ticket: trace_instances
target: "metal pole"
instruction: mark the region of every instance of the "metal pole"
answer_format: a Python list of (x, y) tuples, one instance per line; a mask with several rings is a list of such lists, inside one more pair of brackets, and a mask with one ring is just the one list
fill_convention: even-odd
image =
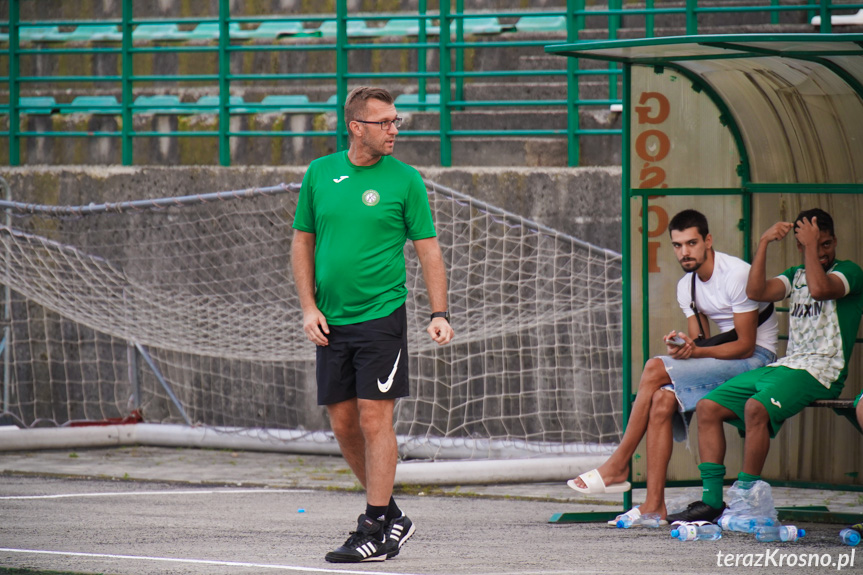
[(144, 359), (163, 388), (180, 413), (185, 422), (190, 426), (193, 425), (191, 420), (186, 413), (178, 399), (147, 351), (138, 343), (134, 342), (135, 347)]
[[(3, 319), (4, 323), (3, 372), (3, 412), (10, 412), (11, 377), (11, 348), (12, 344), (11, 337), (11, 290), (8, 284), (4, 284), (4, 306)], [(4, 196), (7, 201), (11, 201), (11, 191), (7, 182), (4, 178), (0, 177), (0, 186), (4, 191)], [(7, 227), (11, 227), (11, 212), (7, 209), (5, 220)], [(7, 257), (6, 264), (6, 276), (9, 277), (9, 262)]]
[(820, 0), (820, 17), (821, 21), (820, 26), (820, 33), (832, 33), (832, 27), (830, 5), (830, 0)]
[[(418, 98), (419, 102), (425, 102), (427, 98), (427, 80), (424, 75), (427, 69), (426, 59), (427, 51), (424, 47), (417, 50), (417, 69), (420, 76), (418, 80)], [(427, 10), (427, 0), (419, 0), (418, 10), (419, 12), (419, 30), (418, 41), (421, 46), (427, 42), (427, 22), (426, 18)], [(424, 111), (428, 108), (422, 104), (418, 107), (420, 111)]]
[(450, 109), (449, 105), (450, 97), (450, 28), (451, 20), (449, 12), (449, 0), (442, 0), (440, 4), (440, 46), (439, 50), (440, 98), (439, 128), (440, 132), (440, 158), (441, 166), (448, 167), (452, 165), (452, 155), (450, 135), (451, 124)]
[[(458, 46), (455, 52), (455, 69), (458, 74), (455, 79), (455, 95), (454, 97), (456, 101), (464, 101), (464, 94), (463, 77), (460, 73), (464, 72), (464, 48)], [(456, 0), (456, 15), (459, 16), (456, 20), (456, 42), (460, 44), (464, 42), (464, 0)]]
[(698, 29), (696, 10), (697, 4), (697, 0), (686, 0), (685, 12), (686, 14), (686, 35), (693, 35), (697, 34), (697, 27)]
[(133, 342), (127, 342), (127, 357), (128, 375), (132, 392), (132, 404), (134, 410), (140, 411), (141, 405), (140, 381), (138, 375), (138, 366), (136, 349)]
[[(632, 282), (631, 215), (631, 181), (630, 164), (631, 136), (629, 114), (631, 103), (631, 66), (624, 63), (623, 77), (622, 146), (621, 150), (622, 164), (622, 261), (621, 265), (622, 283), (622, 308), (621, 312), (622, 346), (622, 416), (624, 430), (627, 425), (631, 408), (632, 378), (632, 319), (631, 314), (632, 296), (631, 292)], [(623, 500), (624, 511), (632, 507), (632, 490), (624, 493)], [(632, 468), (630, 461), (630, 476)]]
[(230, 60), (228, 50), (230, 39), (228, 22), (230, 18), (230, 0), (220, 0), (219, 5), (219, 126), (218, 134), (220, 166), (230, 166), (231, 162), (229, 129), (230, 131), (230, 112), (229, 108), (230, 96), (230, 85), (228, 77), (230, 73)]
[(337, 104), (336, 115), (337, 119), (336, 126), (337, 149), (343, 150), (348, 148), (348, 136), (345, 124), (344, 109), (348, 88), (346, 75), (348, 70), (347, 26), (346, 22), (347, 12), (347, 0), (337, 0), (336, 6), (337, 16), (336, 59), (337, 79), (336, 100)]
[[(568, 166), (578, 166), (580, 161), (580, 144), (578, 131), (580, 126), (579, 107), (576, 103), (579, 99), (580, 92), (578, 71), (579, 65), (579, 59), (572, 57), (567, 57), (567, 89), (568, 93), (567, 108)], [(575, 11), (583, 11), (585, 7), (585, 0), (567, 0), (567, 42), (571, 43), (577, 41), (579, 30), (583, 28), (584, 22), (584, 15), (576, 15)]]
[[(645, 15), (645, 37), (654, 37), (655, 32), (654, 31), (654, 15), (651, 11)], [(647, 0), (646, 5), (647, 10), (654, 10), (654, 0)]]
[(18, 54), (20, 33), (19, 24), (20, 15), (19, 8), (19, 0), (10, 0), (9, 7), (9, 134), (10, 145), (9, 152), (9, 165), (14, 166), (20, 165), (20, 138), (19, 133), (20, 129), (19, 106), (20, 101), (19, 68), (20, 63)]
[(128, 166), (133, 164), (133, 142), (132, 133), (133, 129), (132, 116), (132, 102), (133, 92), (132, 88), (133, 58), (131, 51), (132, 45), (132, 33), (133, 5), (132, 0), (123, 0), (122, 11), (122, 104), (122, 164)]
[[(609, 39), (616, 40), (618, 36), (618, 32), (621, 22), (621, 14), (611, 14), (608, 19)], [(608, 98), (615, 101), (618, 97), (617, 75), (609, 74), (608, 79)], [(622, 0), (610, 0), (609, 7), (615, 10), (622, 10)], [(609, 70), (617, 70), (617, 62), (609, 62)]]

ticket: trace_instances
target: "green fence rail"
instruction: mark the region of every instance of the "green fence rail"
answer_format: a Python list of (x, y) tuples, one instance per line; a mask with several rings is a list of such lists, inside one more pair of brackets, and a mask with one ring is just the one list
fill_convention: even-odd
[[(579, 165), (580, 137), (621, 134), (619, 129), (583, 129), (579, 124), (579, 112), (582, 108), (619, 106), (618, 85), (620, 71), (613, 65), (603, 69), (580, 69), (575, 58), (561, 59), (559, 70), (474, 70), (467, 60), (478, 51), (535, 48), (540, 55), (545, 44), (576, 41), (586, 29), (607, 29), (607, 39), (617, 39), (625, 18), (637, 18), (644, 37), (653, 37), (662, 18), (684, 17), (686, 34), (698, 34), (698, 18), (714, 13), (765, 13), (776, 24), (784, 12), (806, 13), (805, 19), (820, 18), (819, 31), (830, 32), (833, 12), (863, 9), (862, 3), (842, 4), (825, 0), (782, 4), (781, 0), (754, 1), (750, 4), (700, 6), (697, 0), (672, 3), (648, 0), (637, 6), (624, 5), (623, 0), (609, 0), (605, 3), (569, 0), (558, 10), (472, 12), (463, 0), (440, 2), (438, 10), (428, 10), (427, 0), (419, 0), (416, 13), (348, 14), (347, 0), (337, 0), (335, 15), (276, 17), (232, 17), (229, 0), (219, 0), (218, 13), (206, 18), (135, 18), (132, 0), (122, 0), (121, 19), (93, 21), (21, 20), (21, 7), (36, 0), (8, 0), (8, 20), (0, 25), (0, 60), (1, 85), (7, 86), (8, 98), (0, 110), (9, 127), (0, 136), (8, 138), (9, 165), (20, 165), (22, 140), (29, 138), (119, 138), (124, 166), (134, 164), (133, 143), (136, 138), (169, 137), (217, 138), (220, 165), (231, 165), (231, 138), (248, 137), (286, 138), (301, 137), (334, 138), (340, 150), (348, 145), (342, 111), (349, 84), (401, 82), (407, 96), (396, 105), (436, 113), (440, 122), (437, 130), (403, 130), (402, 137), (432, 137), (440, 140), (440, 165), (452, 165), (452, 141), (459, 138), (542, 137), (566, 138), (568, 165)], [(453, 114), (464, 110), (538, 108), (567, 112), (567, 124), (556, 129), (508, 129), (506, 125), (482, 130), (453, 129)], [(567, 98), (539, 100), (469, 100), (465, 95), (465, 82), (520, 78), (566, 81)], [(281, 51), (329, 54), (335, 61), (333, 72), (233, 73), (232, 56)], [(270, 111), (294, 114), (336, 114), (335, 129), (289, 130), (233, 130), (230, 119), (236, 116)], [(22, 74), (22, 62), (35, 58), (104, 57), (108, 54), (118, 58), (117, 73), (102, 75)], [(31, 130), (21, 126), (22, 115), (71, 114), (79, 111), (119, 117), (116, 130)], [(136, 55), (184, 54), (215, 56), (218, 72), (162, 74), (136, 71)], [(258, 82), (303, 85), (316, 81), (332, 87), (332, 98), (313, 103), (295, 93), (302, 90), (289, 87), (290, 95), (274, 95), (252, 103), (231, 94), (232, 88)], [(134, 130), (134, 114), (216, 114), (219, 120), (214, 130)], [(382, 53), (396, 50), (412, 54), (413, 70), (396, 72), (375, 72), (349, 68), (349, 57), (360, 52)], [(202, 87), (211, 93), (191, 103), (163, 93), (166, 85)], [(580, 98), (579, 82), (588, 77), (606, 79), (607, 98)], [(67, 103), (44, 94), (53, 87), (61, 100), (64, 86), (95, 85), (100, 94), (81, 95)], [(552, 39), (524, 38), (535, 31), (558, 34)], [(437, 53), (438, 69), (428, 69), (429, 54)], [(121, 97), (100, 95), (106, 90), (115, 92)]]

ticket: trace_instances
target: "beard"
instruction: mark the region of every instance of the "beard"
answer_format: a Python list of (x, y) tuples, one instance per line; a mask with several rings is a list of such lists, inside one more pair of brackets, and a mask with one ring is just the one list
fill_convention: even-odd
[(688, 273), (692, 272), (696, 272), (703, 264), (706, 260), (699, 261), (693, 258), (683, 260), (679, 260), (679, 264), (680, 264), (684, 272)]

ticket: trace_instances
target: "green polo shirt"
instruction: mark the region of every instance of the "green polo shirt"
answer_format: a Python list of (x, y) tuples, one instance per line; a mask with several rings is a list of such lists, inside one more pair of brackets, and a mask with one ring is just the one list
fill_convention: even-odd
[(340, 152), (317, 159), (311, 163), (303, 179), (293, 226), (297, 230), (315, 234), (315, 274), (316, 304), (331, 325), (345, 325), (358, 323), (387, 316), (404, 303), (407, 295), (404, 245), (407, 239), (417, 240), (436, 236), (426, 189), (418, 170), (390, 156), (384, 156), (373, 166), (355, 166), (349, 161), (347, 152)]

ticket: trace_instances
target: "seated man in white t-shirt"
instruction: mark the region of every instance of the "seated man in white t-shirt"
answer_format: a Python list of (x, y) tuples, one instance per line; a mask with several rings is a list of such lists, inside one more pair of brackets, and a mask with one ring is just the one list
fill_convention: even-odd
[[(760, 305), (746, 297), (746, 284), (750, 265), (738, 258), (713, 250), (706, 216), (695, 210), (684, 210), (671, 218), (669, 230), (675, 255), (686, 274), (678, 283), (677, 300), (687, 320), (687, 333), (673, 331), (665, 337), (668, 355), (655, 357), (646, 362), (624, 435), (619, 446), (604, 464), (569, 481), (568, 485), (577, 491), (588, 494), (623, 492), (632, 488), (627, 480), (631, 458), (642, 438), (647, 434), (647, 495), (644, 503), (625, 513), (634, 519), (644, 513), (657, 513), (663, 520), (667, 514), (664, 498), (665, 477), (673, 446), (672, 440), (685, 441), (688, 425), (697, 402), (707, 393), (732, 377), (774, 361), (778, 328), (777, 319), (768, 309), (769, 304)], [(721, 333), (736, 330), (737, 340), (708, 347), (698, 347), (694, 340), (708, 337), (708, 319), (714, 320)], [(693, 288), (698, 312), (693, 310)]]

